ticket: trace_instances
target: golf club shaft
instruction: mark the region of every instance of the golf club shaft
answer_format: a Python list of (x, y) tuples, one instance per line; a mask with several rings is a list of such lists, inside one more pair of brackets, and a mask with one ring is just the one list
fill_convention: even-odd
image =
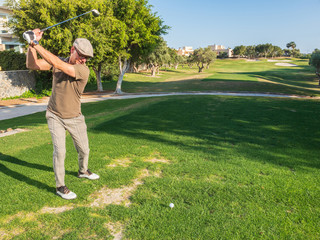
[(40, 31), (43, 32), (51, 28), (61, 24), (69, 21), (84, 15), (93, 12), (91, 11), (93, 10), (89, 11), (85, 13), (79, 15), (70, 19), (68, 19), (64, 21), (58, 23), (54, 25), (50, 26), (46, 28), (41, 29)]

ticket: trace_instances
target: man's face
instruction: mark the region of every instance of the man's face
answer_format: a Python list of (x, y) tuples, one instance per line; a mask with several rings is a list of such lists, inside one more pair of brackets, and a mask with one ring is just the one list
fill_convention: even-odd
[(82, 64), (86, 63), (87, 59), (85, 56), (81, 55), (81, 53), (73, 46), (72, 45), (70, 58), (69, 62), (72, 64)]

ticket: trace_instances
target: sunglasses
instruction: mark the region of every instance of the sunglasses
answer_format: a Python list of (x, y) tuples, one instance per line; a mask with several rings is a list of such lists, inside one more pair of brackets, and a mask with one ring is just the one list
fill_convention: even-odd
[(81, 54), (77, 49), (76, 47), (75, 49), (77, 53), (81, 60), (82, 59), (86, 59), (87, 57)]

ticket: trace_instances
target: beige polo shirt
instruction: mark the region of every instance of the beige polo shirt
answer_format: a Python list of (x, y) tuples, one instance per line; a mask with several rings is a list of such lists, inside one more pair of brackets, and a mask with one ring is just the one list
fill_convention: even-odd
[[(53, 68), (52, 94), (49, 101), (47, 109), (58, 116), (65, 119), (77, 117), (81, 114), (81, 104), (80, 99), (85, 87), (87, 83), (90, 72), (89, 68), (84, 64), (74, 64), (75, 73), (76, 77), (74, 78), (66, 74), (59, 69)], [(66, 62), (68, 59), (65, 59)]]

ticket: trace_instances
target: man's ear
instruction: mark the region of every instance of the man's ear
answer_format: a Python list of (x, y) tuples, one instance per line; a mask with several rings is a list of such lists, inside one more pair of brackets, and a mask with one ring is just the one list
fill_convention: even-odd
[(71, 55), (75, 50), (74, 46), (73, 45), (71, 48)]

